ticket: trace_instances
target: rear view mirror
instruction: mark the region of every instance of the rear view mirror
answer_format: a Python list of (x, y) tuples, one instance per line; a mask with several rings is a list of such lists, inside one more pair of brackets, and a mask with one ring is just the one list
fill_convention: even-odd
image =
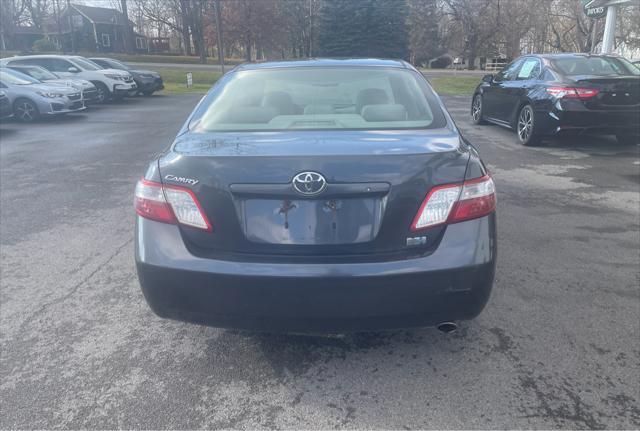
[(68, 72), (73, 73), (79, 73), (79, 69), (75, 67), (69, 67), (68, 70)]
[(494, 75), (492, 74), (486, 74), (488, 75), (484, 75), (482, 79), (483, 82), (490, 83), (493, 81), (494, 77)]

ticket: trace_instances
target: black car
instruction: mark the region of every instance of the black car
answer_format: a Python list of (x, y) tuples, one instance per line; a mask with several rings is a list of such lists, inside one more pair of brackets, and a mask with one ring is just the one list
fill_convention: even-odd
[(0, 119), (4, 119), (11, 118), (13, 115), (13, 111), (12, 107), (11, 102), (4, 92), (0, 90)]
[(137, 86), (137, 93), (147, 96), (151, 95), (156, 91), (164, 89), (163, 80), (159, 73), (149, 70), (134, 69), (128, 65), (118, 60), (107, 58), (90, 58), (91, 61), (104, 68), (124, 70), (131, 74)]
[(525, 145), (537, 145), (543, 138), (555, 135), (578, 134), (615, 134), (619, 142), (626, 144), (637, 143), (640, 139), (640, 70), (624, 59), (616, 56), (579, 54), (525, 55), (512, 62), (496, 75), (486, 75), (476, 89), (473, 96), (471, 110), (472, 121), (476, 124), (488, 122), (515, 129), (520, 142)]
[(386, 60), (315, 60), (241, 65), (221, 78), (197, 106), (168, 150), (151, 163), (135, 190), (136, 226), (136, 263), (142, 290), (152, 309), (160, 316), (219, 327), (288, 332), (341, 332), (435, 325), (446, 331), (455, 327), (455, 321), (477, 317), (490, 297), (496, 261), (495, 185), (475, 150), (461, 135), (447, 111), (424, 77), (407, 62)]

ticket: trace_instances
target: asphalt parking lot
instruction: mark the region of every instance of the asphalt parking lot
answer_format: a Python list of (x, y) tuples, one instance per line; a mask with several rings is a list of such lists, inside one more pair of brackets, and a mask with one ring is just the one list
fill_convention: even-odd
[(444, 100), (466, 136), (474, 142), (493, 173), (498, 191), (499, 260), (493, 295), (484, 313), (451, 335), (428, 329), (327, 337), (290, 336), (243, 333), (190, 325), (158, 319), (148, 308), (139, 289), (133, 263), (133, 187), (153, 155), (167, 146), (199, 98), (193, 95), (157, 96), (91, 108), (91, 112), (26, 126), (15, 123), (0, 124), (0, 349), (0, 428), (553, 428), (640, 428), (640, 304), (639, 269), (640, 159), (637, 147), (619, 146), (613, 138), (559, 140), (539, 148), (520, 148), (511, 132), (494, 126), (472, 126), (468, 118), (468, 97), (449, 97)]

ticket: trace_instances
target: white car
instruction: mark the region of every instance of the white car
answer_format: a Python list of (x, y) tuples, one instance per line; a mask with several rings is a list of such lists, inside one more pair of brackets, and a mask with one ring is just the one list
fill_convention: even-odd
[(44, 68), (62, 78), (77, 78), (86, 80), (91, 82), (97, 87), (99, 101), (103, 101), (112, 98), (117, 99), (137, 93), (137, 87), (130, 73), (121, 70), (113, 69), (103, 69), (84, 57), (78, 56), (56, 55), (30, 55), (28, 56), (18, 56), (6, 58), (0, 61), (0, 65), (10, 66), (17, 65), (36, 65)]

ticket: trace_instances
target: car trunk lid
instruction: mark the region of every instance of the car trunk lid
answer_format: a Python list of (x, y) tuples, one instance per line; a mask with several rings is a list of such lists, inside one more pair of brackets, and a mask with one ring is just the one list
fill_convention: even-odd
[(589, 75), (572, 76), (572, 78), (575, 82), (577, 87), (593, 88), (598, 90), (597, 96), (586, 101), (587, 106), (591, 108), (610, 109), (622, 108), (623, 109), (636, 106), (640, 106), (640, 76), (621, 76), (617, 77)]
[[(416, 236), (408, 229), (429, 189), (434, 185), (463, 181), (469, 155), (460, 147), (458, 135), (449, 129), (377, 132), (276, 132), (187, 134), (178, 138), (174, 150), (161, 160), (160, 171), (164, 182), (175, 184), (177, 178), (197, 181), (189, 187), (194, 191), (213, 226), (212, 233), (181, 226), (184, 240), (194, 253), (206, 255), (245, 254), (298, 257), (305, 256), (392, 254), (406, 250), (408, 236)], [(292, 180), (298, 175), (313, 181), (320, 174), (326, 182), (321, 192), (301, 193)], [(442, 228), (437, 226), (420, 245), (427, 247), (434, 245)]]

